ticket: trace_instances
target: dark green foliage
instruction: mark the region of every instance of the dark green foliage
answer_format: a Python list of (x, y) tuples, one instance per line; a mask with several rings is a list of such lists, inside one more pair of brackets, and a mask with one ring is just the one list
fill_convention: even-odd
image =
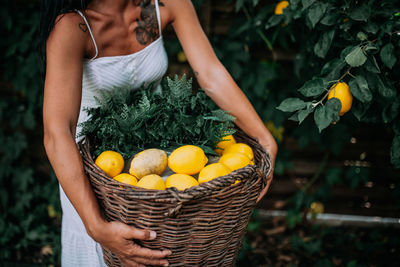
[[(25, 3), (8, 1), (3, 1), (0, 10), (0, 48), (2, 52), (0, 56), (0, 145), (0, 266), (17, 266), (16, 262), (38, 263), (37, 259), (41, 258), (41, 265), (53, 264), (59, 261), (60, 243), (60, 213), (59, 196), (57, 179), (52, 175), (43, 149), (42, 138), (41, 112), (43, 89), (43, 68), (37, 52), (38, 39), (39, 9), (35, 1)], [(46, 256), (40, 254), (41, 249), (47, 246), (53, 253)]]
[[(400, 67), (398, 59), (400, 55), (400, 1), (322, 1), (304, 1), (292, 0), (282, 15), (273, 15), (264, 22), (270, 36), (277, 36), (275, 45), (287, 46), (287, 42), (297, 46), (298, 52), (294, 68), (299, 80), (303, 86), (298, 90), (306, 99), (304, 104), (299, 106), (297, 102), (284, 102), (289, 99), (293, 99), (291, 95), (277, 108), (285, 112), (295, 112), (289, 119), (302, 123), (306, 116), (314, 111), (315, 124), (320, 131), (329, 127), (333, 116), (322, 116), (329, 105), (325, 100), (331, 86), (338, 81), (343, 81), (348, 83), (354, 98), (352, 110), (344, 118), (354, 116), (360, 123), (380, 123), (392, 128), (393, 122), (400, 120), (398, 111), (400, 79), (397, 73)], [(280, 19), (286, 23), (284, 29), (281, 24), (270, 25), (272, 18)], [(399, 155), (392, 150), (392, 163), (399, 162)], [(347, 119), (354, 125), (356, 121)], [(398, 144), (393, 140), (393, 145)]]
[(120, 152), (126, 159), (140, 150), (153, 147), (165, 149), (172, 149), (181, 145), (190, 144), (202, 147), (206, 153), (212, 153), (216, 143), (222, 140), (223, 136), (234, 133), (233, 125), (234, 117), (224, 111), (215, 108), (215, 106), (203, 91), (193, 92), (191, 79), (187, 80), (185, 74), (180, 80), (177, 75), (173, 80), (168, 77), (161, 93), (151, 87), (133, 91), (121, 89), (116, 89), (111, 92), (104, 93), (98, 101), (99, 107), (87, 109), (90, 119), (82, 124), (82, 135), (87, 135), (95, 145), (94, 152), (96, 156), (106, 150), (112, 150)]

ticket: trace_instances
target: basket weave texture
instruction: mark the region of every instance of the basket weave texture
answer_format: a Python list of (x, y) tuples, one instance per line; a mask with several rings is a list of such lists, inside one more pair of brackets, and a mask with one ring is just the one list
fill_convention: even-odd
[[(234, 135), (237, 141), (246, 143), (251, 146), (254, 152), (255, 165), (249, 165), (226, 175), (183, 191), (178, 191), (174, 188), (169, 188), (165, 190), (150, 190), (132, 186), (125, 186), (109, 177), (100, 169), (96, 166), (90, 152), (90, 142), (85, 139), (79, 145), (84, 162), (84, 166), (106, 219), (110, 221), (116, 220), (138, 228), (152, 230), (157, 232), (157, 239), (149, 241), (142, 241), (134, 240), (141, 246), (152, 249), (168, 249), (172, 251), (171, 255), (167, 258), (171, 266), (234, 266), (245, 234), (252, 210), (256, 204), (256, 200), (261, 190), (265, 187), (271, 168), (271, 162), (269, 156), (257, 141), (239, 131)], [(117, 257), (110, 251), (103, 247), (104, 259), (108, 266), (117, 267), (121, 266)], [(242, 182), (232, 185), (236, 180), (240, 180)]]

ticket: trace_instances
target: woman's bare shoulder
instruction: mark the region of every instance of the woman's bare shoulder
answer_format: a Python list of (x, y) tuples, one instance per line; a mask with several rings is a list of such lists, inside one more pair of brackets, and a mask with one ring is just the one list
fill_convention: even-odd
[(55, 47), (59, 47), (64, 49), (67, 48), (72, 51), (81, 52), (85, 51), (87, 41), (90, 36), (88, 32), (88, 28), (83, 19), (78, 13), (74, 12), (70, 12), (64, 14), (58, 15), (55, 20), (54, 27), (51, 32), (47, 41), (47, 50)]
[(163, 4), (167, 10), (169, 15), (170, 21), (172, 23), (179, 17), (185, 14), (192, 12), (194, 9), (193, 5), (191, 0), (159, 0), (159, 2)]

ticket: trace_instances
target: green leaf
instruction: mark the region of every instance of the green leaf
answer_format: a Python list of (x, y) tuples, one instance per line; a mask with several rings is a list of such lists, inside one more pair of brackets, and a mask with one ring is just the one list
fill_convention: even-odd
[[(358, 32), (357, 34), (357, 38), (362, 41), (364, 41), (368, 39), (367, 33), (366, 35), (364, 32)], [(368, 48), (367, 49), (368, 51)]]
[(371, 11), (370, 7), (366, 4), (363, 5), (352, 10), (349, 15), (351, 19), (355, 20), (356, 21), (367, 21), (371, 13)]
[(347, 55), (354, 49), (357, 47), (355, 46), (351, 46), (353, 45), (349, 46), (348, 46), (343, 49), (340, 54), (340, 58), (344, 60)]
[(298, 118), (299, 124), (303, 122), (308, 116), (309, 114), (313, 112), (314, 108), (314, 106), (309, 106), (307, 109), (301, 110), (298, 112)]
[(392, 98), (396, 96), (396, 90), (390, 84), (383, 82), (380, 76), (375, 74), (371, 79), (373, 80), (375, 87), (377, 90), (383, 97), (388, 98)]
[(316, 0), (302, 0), (302, 4), (303, 6), (302, 10), (304, 10), (311, 6)]
[(284, 19), (283, 16), (278, 15), (274, 15), (270, 17), (267, 22), (265, 26), (265, 29), (268, 29), (273, 27), (281, 23), (283, 20)]
[(319, 96), (320, 95), (325, 91), (324, 82), (322, 78), (316, 78), (314, 77), (313, 79), (308, 81), (299, 89), (298, 90), (300, 93), (307, 97)]
[(288, 226), (290, 230), (291, 229), (295, 227), (296, 225), (302, 221), (302, 217), (300, 212), (295, 210), (289, 210), (286, 216), (286, 221), (288, 222)]
[(342, 170), (339, 168), (329, 168), (326, 172), (326, 181), (328, 185), (332, 186), (339, 183), (341, 179), (342, 174)]
[(364, 30), (370, 33), (375, 34), (378, 32), (379, 28), (379, 27), (376, 23), (372, 22), (369, 21), (367, 25), (364, 28)]
[(313, 29), (315, 26), (320, 20), (324, 15), (328, 6), (328, 4), (318, 2), (310, 7), (309, 11), (308, 9), (307, 17), (311, 23)]
[(397, 60), (397, 59), (394, 52), (394, 48), (393, 44), (389, 43), (388, 43), (381, 49), (380, 53), (380, 57), (382, 61), (388, 68), (392, 69), (392, 68), (395, 64)]
[(359, 75), (354, 78), (350, 80), (349, 84), (350, 90), (354, 97), (358, 99), (360, 101), (364, 103), (366, 102), (370, 102), (372, 99), (372, 94), (370, 90), (369, 89), (367, 81), (362, 75)]
[(281, 102), (281, 104), (276, 108), (284, 112), (291, 112), (302, 109), (307, 106), (306, 102), (298, 98), (288, 98)]
[(340, 119), (339, 114), (339, 112), (341, 108), (341, 101), (336, 98), (332, 98), (327, 101), (325, 105), (318, 106), (314, 114), (314, 119), (317, 126), (320, 132), (327, 127), (333, 122), (335, 122), (339, 120)]
[(345, 58), (345, 60), (350, 66), (354, 67), (358, 67), (364, 64), (367, 59), (366, 55), (365, 55), (360, 46), (356, 46)]
[(334, 9), (330, 9), (332, 10), (327, 11), (325, 17), (319, 22), (324, 25), (329, 26), (335, 25), (338, 21), (340, 17), (338, 13), (334, 12)]
[(256, 6), (259, 2), (259, 0), (253, 0), (252, 3), (253, 1), (253, 6)]
[(300, 111), (297, 112), (291, 115), (288, 119), (289, 120), (297, 122), (299, 122), (298, 115), (298, 114)]
[[(320, 251), (321, 251), (321, 247), (322, 241), (321, 239), (317, 239), (319, 240), (305, 242), (304, 245), (304, 249), (308, 254), (312, 254), (317, 253)], [(327, 267), (327, 265), (324, 265), (324, 267)], [(320, 266), (322, 266), (321, 264)], [(319, 267), (318, 265), (317, 267)]]
[(299, 124), (303, 122), (308, 116), (309, 114), (313, 112), (315, 107), (313, 102), (308, 102), (306, 108), (298, 111), (290, 117), (287, 119), (298, 122)]
[(371, 102), (365, 103), (355, 101), (352, 106), (351, 111), (354, 116), (359, 120), (357, 121), (364, 121), (365, 119), (364, 117), (369, 109), (371, 105)]
[(370, 55), (372, 56), (369, 56), (364, 66), (367, 71), (374, 73), (380, 73), (381, 71), (374, 56)]
[(376, 45), (372, 43), (368, 43), (370, 44), (366, 45), (365, 49), (366, 53), (368, 51), (374, 51), (378, 50), (378, 49), (377, 45)]
[(364, 185), (369, 179), (369, 168), (365, 167), (351, 166), (346, 171), (344, 176), (347, 181), (350, 185), (353, 190), (361, 185)]
[(245, 0), (236, 0), (235, 9), (236, 13), (237, 12), (243, 7)]
[(396, 101), (387, 104), (383, 110), (382, 115), (382, 119), (385, 124), (392, 122), (399, 114), (400, 110), (400, 98), (397, 98)]
[(314, 47), (314, 52), (318, 57), (323, 58), (324, 58), (329, 50), (330, 47), (335, 33), (335, 30), (330, 30), (332, 31), (325, 32), (323, 33)]
[(329, 80), (334, 80), (340, 77), (341, 71), (346, 65), (345, 61), (337, 58), (334, 59), (328, 62), (322, 67), (321, 71), (321, 75), (325, 77), (326, 80), (331, 81)]
[(392, 124), (392, 127), (395, 134), (400, 135), (400, 118)]

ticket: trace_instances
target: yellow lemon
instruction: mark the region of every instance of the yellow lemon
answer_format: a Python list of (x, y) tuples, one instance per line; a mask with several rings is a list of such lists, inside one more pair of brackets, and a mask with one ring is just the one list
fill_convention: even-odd
[(236, 141), (232, 135), (226, 135), (228, 136), (224, 136), (222, 141), (218, 142), (216, 146), (216, 149), (214, 150), (217, 154), (222, 155), (224, 149), (232, 144), (235, 144), (236, 142)]
[(135, 155), (131, 162), (130, 166), (129, 173), (140, 179), (145, 175), (154, 174), (161, 175), (167, 167), (167, 155), (165, 151), (158, 149), (147, 149), (142, 151)]
[(267, 128), (274, 137), (280, 142), (281, 142), (283, 138), (284, 128), (285, 127), (279, 126), (281, 127), (276, 127), (273, 121), (269, 120), (264, 123)]
[(141, 187), (147, 189), (165, 190), (165, 184), (162, 178), (158, 175), (154, 174), (150, 174), (143, 177), (139, 180), (136, 186)]
[(340, 116), (344, 115), (347, 112), (351, 109), (353, 98), (352, 94), (351, 94), (349, 86), (344, 82), (340, 82), (335, 84), (330, 88), (330, 90), (328, 96), (328, 100), (332, 98), (338, 98), (341, 103), (341, 109), (339, 113)]
[(122, 183), (123, 183), (135, 186), (136, 185), (138, 181), (136, 177), (132, 175), (126, 173), (122, 173), (112, 178), (114, 179)]
[(183, 63), (187, 61), (186, 55), (185, 55), (184, 51), (180, 51), (177, 55), (177, 58), (178, 62)]
[(200, 183), (207, 182), (215, 178), (229, 174), (231, 171), (227, 166), (221, 163), (212, 163), (212, 164), (205, 166), (200, 172), (198, 178), (198, 182)]
[(173, 174), (167, 178), (165, 182), (166, 188), (175, 187), (179, 190), (183, 191), (184, 190), (191, 187), (199, 185), (198, 181), (193, 177), (189, 175), (185, 174)]
[(241, 153), (245, 155), (251, 160), (253, 160), (254, 156), (252, 148), (246, 144), (242, 143), (237, 143), (229, 146), (224, 150), (223, 155), (227, 154), (228, 153)]
[(245, 155), (241, 153), (225, 153), (219, 160), (219, 162), (223, 164), (233, 171), (244, 167), (250, 164), (253, 165), (250, 159)]
[(323, 203), (319, 202), (312, 202), (310, 206), (310, 211), (315, 214), (319, 214), (324, 212), (324, 207)]
[(121, 173), (124, 167), (124, 160), (122, 156), (122, 155), (117, 152), (113, 151), (103, 151), (96, 159), (95, 164), (107, 174), (108, 176), (113, 177)]
[(197, 173), (205, 166), (208, 161), (208, 159), (205, 154), (203, 150), (199, 147), (192, 145), (185, 145), (176, 149), (169, 155), (168, 160), (168, 165), (170, 169), (176, 173), (181, 174), (185, 174), (192, 175)]
[(287, 1), (280, 1), (275, 7), (274, 13), (277, 15), (279, 15), (283, 14), (283, 9), (284, 9), (289, 6), (289, 2)]

